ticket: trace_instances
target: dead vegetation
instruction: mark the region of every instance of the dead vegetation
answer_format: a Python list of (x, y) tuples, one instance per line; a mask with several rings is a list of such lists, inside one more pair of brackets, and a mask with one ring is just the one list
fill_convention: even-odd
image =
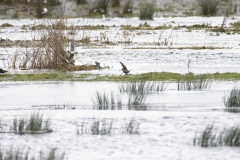
[[(15, 69), (15, 68), (26, 69), (46, 69), (69, 70), (85, 70), (96, 69), (92, 65), (88, 65), (78, 66), (74, 65), (75, 60), (70, 58), (70, 54), (68, 48), (69, 42), (74, 39), (67, 35), (65, 31), (67, 25), (65, 23), (64, 19), (54, 22), (47, 21), (46, 24), (42, 24), (34, 25), (45, 29), (39, 29), (33, 37), (31, 44), (32, 47), (28, 47), (30, 46), (22, 43), (17, 49), (15, 53), (10, 55), (8, 60), (9, 64), (9, 67)], [(47, 26), (49, 27), (42, 27)]]

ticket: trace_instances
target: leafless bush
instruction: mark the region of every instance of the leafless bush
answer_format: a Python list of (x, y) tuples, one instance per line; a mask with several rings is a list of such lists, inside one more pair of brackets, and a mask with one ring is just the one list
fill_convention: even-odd
[[(16, 68), (17, 64), (19, 65), (19, 68), (23, 68), (44, 69), (65, 69), (74, 64), (74, 61), (70, 61), (69, 57), (70, 57), (68, 52), (67, 51), (67, 44), (68, 40), (64, 31), (58, 24), (62, 24), (63, 23), (63, 19), (62, 19), (56, 23), (50, 25), (48, 26), (52, 26), (46, 29), (42, 30), (38, 30), (36, 35), (34, 36), (32, 44), (34, 47), (28, 48), (30, 47), (25, 46), (18, 48), (16, 53), (11, 56), (10, 59), (12, 64), (12, 68)], [(58, 29), (56, 29), (56, 26), (58, 26)]]

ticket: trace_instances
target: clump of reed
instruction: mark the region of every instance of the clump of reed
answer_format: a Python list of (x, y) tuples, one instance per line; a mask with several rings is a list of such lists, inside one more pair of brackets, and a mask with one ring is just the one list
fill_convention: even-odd
[(116, 7), (120, 7), (120, 0), (111, 0), (111, 5), (114, 9)]
[(1, 28), (13, 27), (13, 25), (8, 23), (4, 23), (0, 25)]
[(97, 91), (96, 94), (95, 99), (93, 99), (94, 105), (95, 103), (95, 108), (99, 110), (105, 110), (112, 109), (110, 110), (118, 109), (122, 109), (122, 99), (121, 95), (117, 94), (116, 96), (113, 91), (110, 94), (110, 96), (105, 93), (107, 92), (100, 93), (102, 92)]
[(141, 123), (142, 122), (137, 121), (134, 117), (130, 119), (124, 119), (124, 123), (117, 123), (117, 120), (110, 118), (112, 119), (104, 118), (101, 119), (97, 118), (93, 118), (85, 119), (76, 126), (77, 128), (77, 134), (85, 134), (102, 135), (106, 135), (115, 133), (115, 131), (118, 131), (118, 133), (127, 134), (139, 134), (139, 127)]
[(118, 89), (120, 93), (127, 93), (128, 95), (128, 109), (142, 110), (146, 110), (147, 109), (147, 105), (145, 104), (149, 94), (151, 93), (149, 92), (161, 92), (165, 90), (166, 88), (166, 86), (164, 82), (162, 83), (151, 82), (143, 81), (134, 81), (136, 82), (132, 82), (124, 83), (119, 85)]
[(198, 0), (198, 4), (201, 9), (202, 15), (216, 15), (218, 8), (219, 1), (217, 0)]
[(123, 5), (122, 8), (122, 14), (132, 14), (133, 12), (133, 0), (126, 0)]
[(50, 109), (58, 110), (71, 109), (76, 109), (76, 106), (68, 102), (61, 104), (48, 105), (47, 107)]
[(43, 118), (43, 114), (42, 114), (38, 112), (34, 112), (33, 114), (32, 112), (29, 118), (25, 117), (14, 117), (13, 122), (12, 130), (17, 134), (26, 134), (26, 133), (30, 134), (43, 133), (52, 132), (52, 129), (50, 128), (51, 122), (50, 124), (50, 119), (48, 119), (44, 120)]
[(223, 102), (226, 108), (226, 110), (232, 112), (236, 112), (240, 111), (239, 108), (240, 110), (240, 89), (234, 88), (233, 88), (228, 96), (226, 94), (223, 98)]
[(164, 92), (167, 88), (167, 83), (165, 82), (155, 82), (147, 81), (143, 81), (137, 82), (139, 81), (134, 81), (132, 82), (122, 83), (118, 84), (118, 89), (120, 93), (133, 92), (141, 91), (152, 92)]
[(203, 75), (197, 76), (195, 76), (190, 73), (189, 74), (186, 79), (187, 80), (178, 80), (178, 84), (177, 89), (183, 91), (200, 90), (200, 91), (202, 90), (211, 88), (211, 81), (204, 76)]
[(142, 81), (138, 82), (137, 81), (135, 82), (129, 83), (126, 89), (126, 90), (128, 94), (128, 109), (142, 110), (146, 110), (147, 109), (147, 105), (146, 107), (145, 102), (149, 94), (149, 91), (151, 87), (152, 86), (148, 85), (146, 81)]
[(106, 14), (108, 13), (109, 3), (110, 0), (95, 0), (94, 2), (90, 4), (92, 6), (88, 7), (91, 9), (89, 9), (89, 13), (91, 14), (95, 12), (95, 13), (98, 12), (101, 14)]
[(130, 110), (134, 109), (135, 110), (147, 110), (147, 105), (145, 103), (147, 98), (149, 94), (150, 93), (142, 91), (138, 91), (136, 92), (132, 92), (129, 94), (128, 101), (128, 109)]
[(97, 119), (98, 120), (94, 120), (91, 124), (90, 130), (92, 134), (97, 134), (97, 135), (101, 134), (102, 135), (111, 134), (113, 131), (113, 120), (110, 120), (108, 123), (105, 119), (101, 120)]
[(112, 134), (114, 130), (113, 124), (114, 120), (112, 119), (102, 118), (104, 119), (98, 119), (92, 118), (94, 119), (88, 119), (86, 122), (84, 119), (83, 123), (82, 121), (80, 127), (77, 123), (77, 134), (85, 134), (90, 133), (96, 135), (101, 135)]
[(65, 155), (65, 153), (58, 153), (56, 148), (52, 148), (48, 151), (40, 151), (38, 156), (29, 156), (29, 152), (28, 150), (24, 148), (11, 147), (9, 148), (4, 150), (4, 152), (0, 147), (0, 160), (29, 160), (27, 159), (36, 160), (63, 160), (67, 159)]
[(141, 123), (135, 120), (133, 116), (132, 120), (131, 118), (130, 121), (126, 123), (125, 124), (123, 133), (130, 134), (139, 134), (139, 127)]
[(4, 117), (0, 116), (0, 133), (2, 133), (4, 129), (5, 123), (4, 125), (3, 118)]
[(221, 129), (223, 130), (217, 131), (215, 127), (214, 129), (214, 124), (210, 125), (209, 124), (197, 138), (197, 133), (196, 132), (193, 142), (194, 145), (198, 145), (202, 147), (206, 147), (221, 146), (240, 146), (240, 129), (238, 125), (225, 129), (227, 128)]
[(87, 4), (89, 2), (86, 0), (76, 0), (77, 4)]
[(155, 5), (153, 4), (149, 4), (149, 3), (140, 8), (139, 15), (137, 16), (141, 19), (139, 20), (153, 20), (153, 16), (155, 11)]
[(95, 96), (96, 97), (91, 100), (94, 102), (94, 108), (98, 109), (99, 110), (106, 110), (110, 109), (112, 110), (117, 109), (121, 109), (123, 108), (122, 99), (123, 96), (127, 95), (128, 99), (127, 103), (127, 107), (128, 109), (141, 110), (145, 110), (148, 108), (146, 104), (146, 101), (150, 93), (155, 92), (164, 92), (167, 87), (166, 83), (162, 82), (157, 82), (139, 81), (135, 81), (133, 82), (129, 82), (118, 84), (118, 89), (116, 95), (112, 90), (110, 94), (108, 94), (105, 92), (101, 92), (97, 91)]

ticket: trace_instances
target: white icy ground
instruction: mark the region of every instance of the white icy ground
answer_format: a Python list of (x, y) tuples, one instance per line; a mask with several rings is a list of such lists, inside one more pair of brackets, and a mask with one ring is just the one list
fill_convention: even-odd
[[(89, 36), (93, 45), (83, 46), (76, 46), (76, 50), (78, 54), (76, 57), (76, 64), (95, 64), (95, 61), (99, 61), (102, 66), (109, 66), (111, 69), (102, 70), (100, 73), (98, 70), (92, 71), (87, 71), (88, 73), (109, 74), (122, 74), (118, 71), (122, 68), (118, 62), (121, 61), (131, 70), (130, 74), (136, 74), (148, 72), (160, 72), (164, 71), (169, 72), (185, 73), (188, 72), (187, 66), (188, 56), (191, 60), (190, 71), (196, 73), (230, 72), (239, 72), (239, 51), (240, 47), (239, 43), (240, 37), (238, 34), (232, 34), (220, 33), (216, 37), (216, 33), (206, 32), (203, 30), (193, 30), (190, 32), (186, 32), (186, 29), (174, 30), (170, 29), (166, 30), (137, 30), (129, 31), (129, 37), (132, 38), (132, 43), (128, 44), (122, 43), (117, 43), (117, 41), (125, 41), (121, 38), (123, 31), (119, 29), (121, 25), (128, 25), (137, 26), (146, 22), (152, 26), (170, 25), (174, 27), (180, 25), (208, 24), (214, 26), (220, 26), (224, 17), (177, 17), (175, 18), (156, 18), (152, 21), (142, 21), (137, 18), (114, 18), (110, 20), (96, 19), (67, 19), (66, 23), (69, 25), (99, 25), (110, 26), (109, 29), (103, 30), (86, 30), (77, 32), (75, 39), (81, 39), (82, 35)], [(0, 30), (2, 39), (7, 38), (11, 40), (17, 40), (37, 38), (37, 31), (33, 32), (29, 30), (23, 30), (20, 28), (24, 25), (40, 24), (47, 20), (32, 20), (28, 19), (18, 20), (5, 20), (0, 21), (1, 24), (6, 23), (12, 24), (14, 27), (2, 28)], [(0, 48), (0, 58), (2, 59), (7, 58), (8, 54), (12, 54), (16, 52), (16, 48), (12, 47), (10, 48)], [(114, 45), (109, 45), (102, 43), (94, 43), (94, 40), (100, 40), (101, 33), (105, 33), (111, 42), (114, 42)], [(159, 35), (162, 35), (160, 42), (165, 38), (174, 45), (171, 46), (162, 46), (154, 45), (154, 42), (158, 42)], [(200, 47), (204, 46), (206, 47), (217, 48), (215, 49), (203, 49), (199, 50), (185, 49), (181, 50), (173, 48)], [(237, 22), (240, 18), (236, 16), (228, 19), (226, 26), (230, 26), (229, 23)], [(16, 69), (11, 72), (18, 72)], [(4, 67), (1, 61), (1, 67)], [(138, 49), (140, 48), (147, 48), (145, 49)], [(112, 27), (114, 25), (117, 27)]]
[[(147, 100), (147, 104), (156, 110), (146, 111), (121, 110), (109, 111), (101, 111), (93, 110), (94, 105), (93, 100), (97, 91), (109, 93), (116, 90), (118, 84), (111, 82), (0, 82), (0, 115), (4, 123), (11, 127), (13, 116), (27, 115), (39, 109), (41, 113), (50, 117), (52, 121), (53, 132), (39, 135), (18, 135), (11, 133), (2, 133), (0, 139), (0, 147), (4, 149), (13, 145), (28, 149), (32, 153), (41, 149), (57, 147), (60, 151), (65, 152), (70, 160), (131, 159), (156, 159), (173, 160), (177, 159), (188, 160), (203, 160), (212, 159), (223, 160), (227, 159), (236, 160), (240, 159), (240, 151), (238, 147), (223, 147), (202, 148), (198, 146), (193, 146), (193, 140), (196, 131), (200, 132), (208, 125), (214, 123), (216, 127), (227, 128), (239, 124), (239, 113), (225, 112), (222, 97), (228, 94), (233, 87), (239, 87), (239, 82), (213, 82), (211, 89), (200, 91), (177, 91), (176, 83), (169, 83), (165, 92), (151, 94)], [(110, 69), (91, 71), (87, 72), (92, 73), (121, 75), (119, 61), (121, 61), (131, 70), (131, 74), (150, 72), (173, 72), (184, 73), (188, 72), (187, 66), (188, 54), (191, 60), (190, 71), (197, 73), (232, 72), (239, 72), (240, 67), (239, 56), (239, 35), (232, 35), (220, 34), (220, 36), (212, 36), (209, 32), (199, 31), (186, 32), (185, 30), (173, 30), (173, 47), (211, 46), (221, 48), (212, 50), (208, 49), (200, 50), (185, 49), (181, 50), (160, 46), (165, 49), (161, 49), (153, 45), (154, 35), (153, 31), (144, 31), (149, 33), (138, 36), (134, 30), (133, 43), (129, 45), (119, 44), (112, 46), (97, 46), (95, 50), (92, 46), (77, 46), (79, 60), (77, 64), (100, 62), (102, 66), (110, 66)], [(89, 133), (81, 135), (76, 134), (76, 125), (92, 117), (100, 119), (107, 118), (113, 119), (117, 128), (121, 127), (124, 123), (133, 117), (140, 123), (139, 134), (135, 135), (123, 134), (119, 129), (110, 135), (93, 135)], [(208, 23), (214, 26), (222, 23), (223, 17), (191, 17), (177, 18), (156, 18), (152, 21), (146, 21), (152, 26), (157, 26), (169, 23), (173, 25), (188, 25)], [(13, 40), (32, 38), (31, 32), (20, 29), (23, 24), (35, 24), (35, 20), (1, 20), (0, 24), (7, 22), (15, 26), (11, 28), (0, 28), (1, 37)], [(127, 19), (115, 18), (108, 21), (100, 19), (68, 19), (68, 24), (77, 23), (96, 25), (101, 24), (110, 26), (114, 25), (129, 24), (135, 26), (145, 22), (134, 18)], [(62, 110), (51, 110), (46, 106), (53, 105), (62, 105), (64, 104), (75, 106), (75, 110), (68, 109)], [(103, 31), (86, 31), (93, 39)], [(107, 32), (115, 35), (120, 30), (111, 28)], [(7, 54), (4, 48), (0, 48), (0, 55), (5, 58)], [(130, 49), (134, 47), (154, 47), (157, 49)], [(10, 54), (15, 52), (17, 48), (6, 48)], [(29, 71), (8, 70), (12, 73), (23, 73)], [(239, 16), (234, 19), (229, 19), (227, 25), (231, 22), (238, 21)], [(163, 31), (159, 30), (155, 33), (155, 38)], [(127, 99), (123, 96), (123, 104), (127, 105)], [(167, 30), (165, 37), (172, 31)], [(76, 75), (84, 72), (78, 71)]]

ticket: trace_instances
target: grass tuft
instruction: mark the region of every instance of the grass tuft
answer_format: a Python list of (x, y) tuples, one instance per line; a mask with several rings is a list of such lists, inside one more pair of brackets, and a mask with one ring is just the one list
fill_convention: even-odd
[(142, 20), (153, 20), (153, 16), (155, 11), (155, 5), (153, 4), (148, 4), (144, 5), (141, 9), (140, 7), (139, 15), (138, 15), (141, 21)]
[(139, 134), (139, 130), (140, 122), (137, 122), (134, 118), (134, 116), (130, 121), (125, 124), (125, 128), (124, 133), (131, 134)]
[(107, 92), (100, 93), (102, 92), (97, 91), (96, 94), (95, 99), (93, 99), (93, 101), (96, 107), (94, 107), (98, 110), (105, 110), (112, 109), (110, 110), (118, 109), (122, 109), (122, 99), (121, 95), (115, 95), (113, 91), (110, 94), (110, 96), (105, 93)]
[(191, 73), (189, 73), (186, 78), (186, 80), (178, 80), (178, 90), (185, 91), (198, 90), (202, 90), (211, 88), (211, 82), (207, 77), (203, 75), (197, 76), (195, 76)]
[(30, 115), (29, 119), (28, 119), (25, 117), (16, 118), (16, 116), (13, 120), (13, 124), (12, 128), (14, 132), (14, 133), (21, 134), (27, 134), (25, 133), (31, 134), (51, 132), (53, 130), (50, 127), (50, 120), (48, 119), (44, 120), (43, 118), (43, 114), (38, 113), (40, 112), (35, 112)]
[(202, 15), (211, 15), (209, 16), (213, 15), (216, 15), (218, 8), (219, 1), (217, 0), (198, 0), (198, 5), (199, 5), (201, 9)]
[(209, 124), (197, 138), (197, 133), (196, 132), (193, 142), (194, 145), (198, 145), (202, 147), (206, 147), (221, 146), (240, 146), (240, 129), (238, 125), (236, 126), (225, 129), (225, 128), (219, 131), (215, 131), (214, 124), (210, 125)]
[(91, 118), (85, 119), (79, 124), (77, 124), (77, 134), (86, 134), (103, 135), (107, 135), (115, 133), (115, 131), (118, 131), (118, 133), (127, 134), (139, 134), (139, 127), (141, 123), (142, 122), (137, 121), (134, 117), (129, 119), (124, 119), (124, 120), (123, 124), (122, 122), (118, 123), (120, 121), (115, 119), (101, 118), (103, 119), (95, 118)]
[(122, 8), (122, 14), (132, 14), (133, 12), (133, 0), (126, 0), (123, 5)]
[(240, 89), (234, 88), (233, 88), (228, 96), (225, 95), (223, 98), (223, 101), (227, 111), (232, 112), (239, 112), (240, 110), (239, 111), (240, 107)]

